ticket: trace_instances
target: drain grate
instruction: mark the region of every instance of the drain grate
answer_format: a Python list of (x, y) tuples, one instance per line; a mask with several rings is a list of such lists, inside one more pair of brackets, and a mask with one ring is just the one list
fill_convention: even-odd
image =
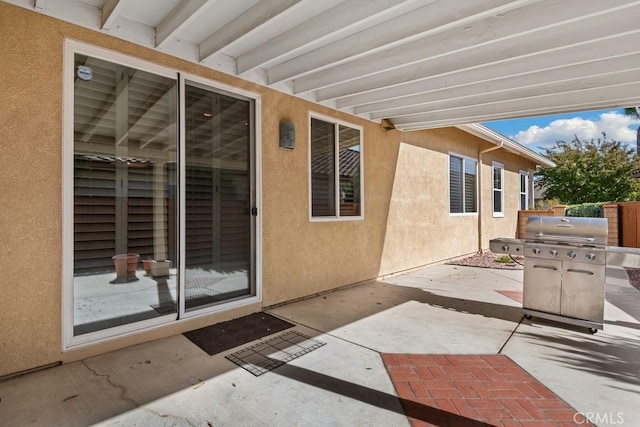
[(296, 331), (291, 331), (275, 337), (274, 337), (225, 356), (229, 360), (256, 376), (259, 376), (284, 364), (327, 344), (326, 343), (309, 337)]

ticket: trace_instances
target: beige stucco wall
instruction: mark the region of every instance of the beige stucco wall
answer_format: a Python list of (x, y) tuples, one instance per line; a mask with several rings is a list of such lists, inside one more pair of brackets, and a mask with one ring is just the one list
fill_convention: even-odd
[[(490, 239), (497, 237), (515, 237), (520, 190), (520, 169), (533, 173), (534, 165), (521, 157), (502, 150), (489, 151), (480, 156), (480, 152), (496, 146), (456, 128), (448, 128), (419, 132), (403, 133), (394, 174), (393, 188), (390, 203), (381, 263), (380, 275), (384, 275), (488, 249)], [(482, 214), (449, 215), (449, 188), (448, 173), (449, 153), (481, 160), (478, 177), (481, 181), (480, 189), (482, 202), (480, 207)], [(492, 217), (492, 170), (493, 160), (504, 165), (504, 217)], [(482, 233), (478, 233), (480, 220)]]
[[(0, 111), (2, 158), (0, 204), (0, 322), (0, 376), (60, 361), (70, 361), (248, 314), (267, 306), (478, 251), (479, 246), (488, 247), (489, 238), (515, 233), (518, 192), (518, 169), (531, 169), (533, 165), (519, 157), (500, 150), (489, 153), (484, 157), (482, 193), (485, 197), (482, 245), (478, 245), (478, 215), (452, 216), (448, 213), (448, 152), (474, 157), (492, 145), (455, 128), (409, 133), (385, 130), (376, 124), (350, 116), (194, 64), (0, 2), (0, 47), (2, 66), (0, 89), (4, 97)], [(63, 106), (62, 67), (64, 38), (82, 41), (260, 94), (262, 103), (261, 138), (263, 252), (262, 265), (263, 303), (166, 325), (146, 332), (68, 352), (62, 352), (62, 186)], [(310, 111), (332, 116), (363, 127), (363, 142), (365, 219), (361, 221), (317, 222), (309, 221), (308, 164), (308, 124)], [(491, 219), (491, 159), (497, 159), (505, 165), (506, 218)], [(278, 147), (278, 126), (281, 119), (291, 120), (296, 126), (296, 148), (292, 151)]]

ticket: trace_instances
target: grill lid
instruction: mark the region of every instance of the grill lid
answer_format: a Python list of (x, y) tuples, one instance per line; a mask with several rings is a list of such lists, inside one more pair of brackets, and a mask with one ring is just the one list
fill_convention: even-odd
[(606, 246), (608, 233), (608, 224), (606, 218), (563, 217), (547, 216), (532, 216), (528, 218), (525, 230), (525, 241), (531, 241), (591, 246)]

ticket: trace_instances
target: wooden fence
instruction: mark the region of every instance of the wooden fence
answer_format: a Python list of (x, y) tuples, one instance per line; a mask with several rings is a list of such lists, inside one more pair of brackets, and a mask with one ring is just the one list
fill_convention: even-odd
[(632, 247), (636, 248), (640, 247), (640, 202), (627, 202), (618, 204), (619, 210), (619, 234), (621, 242), (619, 246)]
[[(640, 201), (638, 202), (628, 202), (603, 205), (604, 216), (608, 221), (608, 238), (607, 245), (640, 248)], [(533, 216), (564, 216), (566, 207), (561, 205), (555, 206), (549, 210), (527, 210), (518, 212), (518, 217), (517, 238), (521, 239), (525, 239), (525, 230), (528, 217)]]

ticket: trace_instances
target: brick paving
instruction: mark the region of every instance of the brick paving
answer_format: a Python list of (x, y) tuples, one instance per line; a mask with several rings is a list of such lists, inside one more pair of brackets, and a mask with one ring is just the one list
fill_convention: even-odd
[(523, 301), (523, 293), (524, 292), (520, 291), (498, 290), (500, 291), (495, 291), (517, 302), (522, 303)]
[(487, 425), (501, 427), (590, 426), (586, 419), (505, 355), (452, 355), (382, 354), (384, 363), (410, 421), (414, 427), (433, 426), (463, 426), (478, 427)]

